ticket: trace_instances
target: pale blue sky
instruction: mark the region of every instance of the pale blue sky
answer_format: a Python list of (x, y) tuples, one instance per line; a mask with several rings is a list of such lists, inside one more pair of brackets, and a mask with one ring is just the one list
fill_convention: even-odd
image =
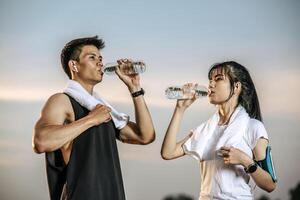
[[(31, 135), (34, 124), (45, 101), (53, 93), (60, 92), (65, 85), (67, 78), (60, 66), (59, 54), (64, 44), (70, 40), (78, 37), (99, 35), (106, 41), (106, 47), (102, 52), (105, 63), (124, 57), (145, 60), (148, 69), (142, 76), (142, 85), (146, 91), (146, 98), (156, 126), (157, 140), (151, 145), (142, 147), (119, 144), (120, 154), (127, 197), (131, 200), (147, 199), (152, 200), (160, 199), (167, 194), (183, 192), (197, 197), (199, 190), (199, 169), (196, 161), (186, 158), (173, 161), (163, 161), (159, 156), (159, 149), (175, 103), (164, 98), (164, 90), (168, 85), (190, 82), (207, 83), (207, 71), (213, 63), (234, 59), (244, 65), (249, 69), (258, 91), (265, 124), (270, 136), (274, 152), (279, 181), (277, 190), (270, 195), (274, 198), (287, 199), (289, 188), (294, 187), (300, 178), (294, 175), (299, 173), (300, 158), (296, 153), (300, 151), (299, 138), (299, 128), (300, 108), (296, 102), (300, 97), (298, 93), (300, 82), (300, 37), (300, 0), (259, 0), (251, 1), (229, 0), (223, 1), (219, 0), (203, 1), (198, 0), (180, 1), (171, 0), (159, 1), (88, 1), (84, 2), (33, 0), (23, 1), (5, 0), (0, 2), (0, 134), (0, 189), (1, 199), (47, 199), (47, 189), (43, 156), (34, 154), (31, 150)], [(125, 86), (115, 77), (105, 77), (103, 81), (96, 89), (119, 109), (134, 116), (131, 100)], [(193, 128), (209, 117), (215, 109), (203, 99), (195, 103), (185, 116), (179, 137), (183, 137), (187, 131)], [(262, 194), (257, 188), (256, 194)]]

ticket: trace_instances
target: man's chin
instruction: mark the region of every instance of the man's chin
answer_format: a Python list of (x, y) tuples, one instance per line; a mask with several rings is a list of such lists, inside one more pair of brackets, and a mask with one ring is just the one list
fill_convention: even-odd
[(102, 82), (103, 78), (103, 77), (99, 78), (95, 81), (98, 83)]
[(101, 80), (103, 79), (98, 80), (100, 79), (96, 80), (95, 79), (95, 84), (97, 84), (103, 81)]
[(90, 80), (90, 82), (94, 85), (98, 84), (98, 83), (102, 82), (102, 77), (100, 78), (98, 78)]

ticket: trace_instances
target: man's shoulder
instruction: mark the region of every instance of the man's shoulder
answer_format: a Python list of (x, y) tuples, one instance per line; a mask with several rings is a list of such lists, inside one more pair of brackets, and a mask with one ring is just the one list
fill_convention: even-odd
[(55, 108), (67, 111), (71, 109), (72, 109), (71, 104), (69, 98), (66, 94), (62, 93), (56, 93), (52, 95), (48, 98), (48, 99), (45, 105), (46, 108), (56, 109)]
[(69, 102), (69, 99), (67, 95), (63, 93), (56, 93), (52, 95), (48, 98), (47, 103), (58, 104), (64, 103), (62, 104)]

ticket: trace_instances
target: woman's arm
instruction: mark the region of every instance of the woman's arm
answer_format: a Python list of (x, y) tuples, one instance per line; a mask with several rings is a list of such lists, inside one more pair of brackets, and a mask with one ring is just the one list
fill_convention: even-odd
[[(221, 150), (224, 159), (224, 163), (227, 164), (238, 164), (242, 165), (246, 168), (255, 162), (254, 161), (254, 160), (247, 155), (247, 154), (240, 150), (236, 148), (231, 147), (231, 148), (226, 147), (222, 147)], [(256, 184), (262, 189), (268, 192), (272, 192), (276, 187), (276, 183), (273, 182), (272, 178), (269, 173), (262, 169), (261, 167), (257, 166), (257, 168), (255, 172), (251, 173), (250, 174)], [(258, 160), (263, 160), (266, 156), (266, 149), (269, 141), (263, 138), (259, 138), (257, 143), (253, 151), (255, 159)]]
[[(261, 188), (269, 192), (272, 192), (276, 187), (276, 183), (273, 182), (271, 175), (260, 167), (258, 166), (257, 170), (253, 173), (252, 172), (251, 176), (257, 185)], [(265, 138), (260, 138), (257, 143), (253, 151), (255, 159), (257, 160), (261, 160), (265, 159), (266, 155), (266, 149), (268, 145), (268, 140), (264, 139)]]
[(185, 110), (181, 108), (176, 107), (173, 114), (172, 118), (165, 135), (161, 150), (161, 155), (163, 159), (168, 160), (174, 159), (180, 157), (184, 155), (184, 152), (182, 146), (187, 139), (189, 138), (190, 134), (185, 138), (182, 140), (178, 142), (177, 141), (176, 137), (179, 130), (181, 121), (182, 121), (183, 115)]
[[(191, 133), (182, 140), (178, 142), (177, 141), (176, 137), (180, 127), (180, 124), (182, 120), (185, 111), (197, 98), (195, 93), (191, 99), (179, 100), (177, 100), (177, 103), (171, 120), (165, 135), (161, 150), (161, 155), (163, 159), (167, 160), (174, 159), (180, 157), (184, 155), (184, 152), (182, 146), (185, 142), (191, 135)], [(185, 86), (189, 87), (192, 87), (192, 84), (188, 84)]]

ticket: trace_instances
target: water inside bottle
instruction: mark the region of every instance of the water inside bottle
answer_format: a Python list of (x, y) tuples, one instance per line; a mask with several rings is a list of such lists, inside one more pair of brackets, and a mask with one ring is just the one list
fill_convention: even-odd
[(208, 95), (208, 93), (206, 87), (202, 86), (198, 86), (194, 88), (192, 88), (181, 86), (170, 86), (172, 87), (168, 87), (165, 92), (167, 98), (170, 99), (190, 99), (192, 98), (194, 93), (196, 93), (196, 96), (200, 97), (204, 97)]
[[(120, 69), (124, 74), (130, 75), (143, 73), (145, 71), (146, 67), (145, 63), (141, 61), (135, 61), (126, 65), (122, 65)], [(109, 63), (105, 65), (103, 69), (103, 72), (108, 75), (112, 75), (115, 74), (115, 71), (118, 66), (118, 63)]]
[(114, 73), (116, 69), (117, 66), (108, 66), (104, 68), (103, 71), (103, 72), (107, 74)]

